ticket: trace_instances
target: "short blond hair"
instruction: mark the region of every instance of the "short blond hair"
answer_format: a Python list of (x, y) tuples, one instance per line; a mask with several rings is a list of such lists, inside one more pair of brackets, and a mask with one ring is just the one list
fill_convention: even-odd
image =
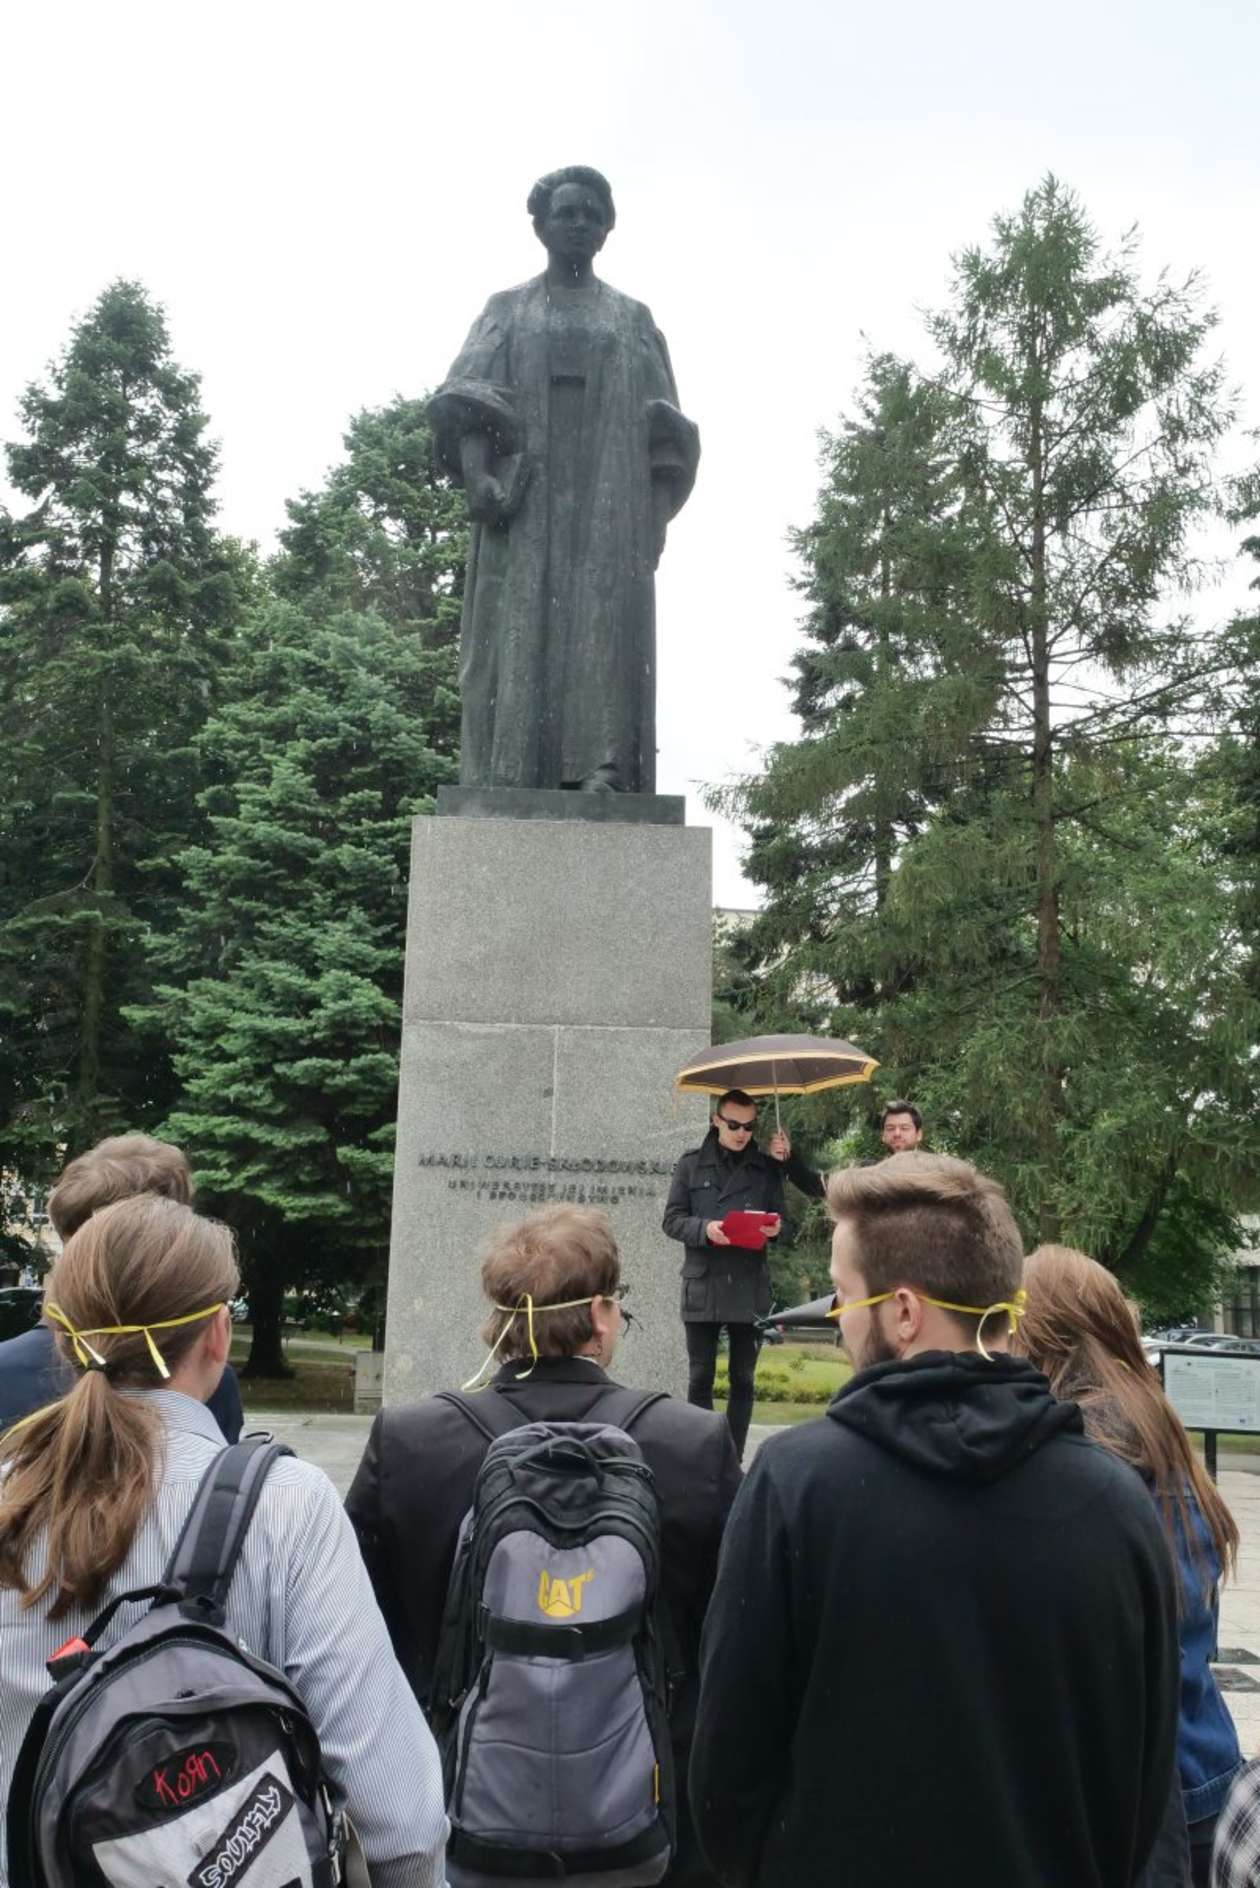
[(557, 1203), (537, 1209), (522, 1220), (496, 1229), (485, 1250), (481, 1272), (483, 1292), (492, 1305), (511, 1308), (492, 1312), (481, 1332), (488, 1347), (499, 1343), (498, 1355), (507, 1361), (531, 1355), (528, 1319), (512, 1312), (528, 1296), (539, 1313), (533, 1320), (534, 1341), (539, 1356), (572, 1356), (594, 1337), (590, 1303), (550, 1312), (543, 1307), (614, 1294), (620, 1281), (620, 1257), (609, 1218), (601, 1210)]
[[(871, 1166), (842, 1169), (829, 1175), (826, 1185), (827, 1204), (833, 1220), (847, 1222), (853, 1229), (861, 1273), (871, 1296), (904, 1285), (933, 1297), (980, 1307), (1010, 1300), (1020, 1285), (1023, 1263), (1023, 1241), (1001, 1185), (966, 1162), (944, 1155), (905, 1152)], [(957, 1319), (973, 1329), (975, 1319)]]

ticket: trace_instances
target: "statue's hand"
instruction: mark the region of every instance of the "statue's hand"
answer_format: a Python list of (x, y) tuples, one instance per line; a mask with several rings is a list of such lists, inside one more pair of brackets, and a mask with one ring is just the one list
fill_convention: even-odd
[(478, 472), (468, 480), (466, 488), (470, 514), (473, 520), (479, 523), (493, 526), (505, 523), (507, 516), (504, 492), (499, 480), (488, 472)]

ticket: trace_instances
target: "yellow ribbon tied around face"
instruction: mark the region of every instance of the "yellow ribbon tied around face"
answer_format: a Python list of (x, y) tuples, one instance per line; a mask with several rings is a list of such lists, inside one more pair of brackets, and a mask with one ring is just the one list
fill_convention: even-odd
[(894, 1297), (898, 1289), (907, 1289), (922, 1301), (942, 1309), (977, 1317), (981, 1320), (976, 1335), (976, 1344), (980, 1355), (987, 1361), (992, 1361), (982, 1339), (983, 1325), (991, 1315), (1002, 1312), (1007, 1314), (1009, 1335), (1014, 1336), (1018, 1326), (1018, 1320), (1026, 1314), (1027, 1294), (1023, 1288), (1017, 1289), (1011, 1301), (998, 1301), (986, 1307), (969, 1306), (936, 1298), (907, 1285), (862, 1299), (837, 1303), (825, 1314), (827, 1318), (838, 1320), (846, 1311), (878, 1305)]
[(479, 1387), (481, 1380), (491, 1365), (517, 1317), (525, 1316), (531, 1359), (529, 1368), (517, 1374), (519, 1382), (530, 1376), (539, 1359), (534, 1327), (534, 1316), (563, 1309), (578, 1308), (593, 1304), (610, 1294), (596, 1294), (576, 1300), (539, 1305), (535, 1305), (531, 1294), (525, 1292), (515, 1306), (494, 1303), (493, 1308), (505, 1316), (505, 1322), (492, 1348), (478, 1371), (460, 1387), (466, 1391)]
[(225, 1308), (224, 1301), (180, 1317), (148, 1323), (77, 1329), (58, 1304), (49, 1300), (44, 1307), (44, 1316), (60, 1326), (69, 1335), (76, 1360), (82, 1368), (107, 1370), (108, 1361), (88, 1340), (93, 1337), (104, 1335), (125, 1336), (143, 1334), (154, 1366), (165, 1381), (171, 1373), (152, 1335), (153, 1331), (184, 1326), (206, 1318)]

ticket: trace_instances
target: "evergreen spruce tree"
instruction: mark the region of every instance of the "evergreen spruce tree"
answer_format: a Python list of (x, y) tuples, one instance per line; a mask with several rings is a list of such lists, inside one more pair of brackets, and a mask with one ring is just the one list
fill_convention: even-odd
[(119, 281), (101, 296), (43, 382), (29, 386), (20, 406), (28, 437), (7, 449), (9, 479), (31, 505), (23, 515), (0, 514), (0, 1043), (0, 1160), (34, 1180), (107, 1131), (152, 1124), (172, 1096), (163, 1049), (141, 1044), (123, 1014), (148, 988), (144, 940), (168, 922), (176, 886), (175, 855), (198, 830), (199, 764), (193, 742), (218, 687), (227, 643), (248, 574), (244, 558), (212, 530), (215, 448), (206, 441), (197, 380), (174, 361), (164, 315), (137, 283)]
[[(458, 711), (453, 669), (465, 541), (459, 504), (433, 480), (420, 406), (398, 404), (384, 413), (361, 415), (348, 436), (349, 457), (320, 492), (297, 501), (274, 573), (275, 594), (257, 607), (242, 631), (230, 693), (197, 741), (210, 782), (201, 795), (210, 840), (182, 855), (186, 891), (177, 932), (154, 945), (160, 997), (143, 1020), (172, 1039), (182, 1092), (166, 1126), (193, 1157), (200, 1189), (240, 1230), (254, 1325), (251, 1374), (281, 1373), (280, 1316), (284, 1290), (329, 1275), (369, 1277), (387, 1250), (411, 819), (431, 809), (437, 785), (455, 778)], [(381, 441), (395, 476), (381, 499)]]
[(1163, 276), (1149, 293), (1138, 284), (1136, 238), (1130, 233), (1115, 256), (1105, 256), (1078, 199), (1051, 177), (1026, 197), (1018, 215), (996, 219), (992, 248), (966, 250), (957, 263), (954, 305), (933, 318), (930, 329), (947, 362), (947, 383), (971, 419), (965, 465), (999, 521), (973, 595), (977, 629), (1004, 657), (1008, 680), (1000, 732), (1027, 769), (1028, 846), (1034, 887), (1037, 1098), (1031, 1126), (1039, 1166), (1037, 1226), (1043, 1238), (1058, 1234), (1069, 1121), (1068, 1085), (1079, 1057), (1067, 1002), (1063, 902), (1071, 826), (1097, 832), (1102, 801), (1083, 801), (1058, 758), (1089, 760), (1106, 744), (1148, 736), (1150, 725), (1165, 721), (1199, 666), (1186, 620), (1165, 621), (1165, 597), (1194, 577), (1188, 533), (1218, 500), (1211, 453), (1232, 416), (1220, 363), (1200, 358), (1216, 317), (1203, 309), (1196, 278), (1177, 284)]
[[(1222, 867), (1231, 829), (1185, 738), (1202, 733), (1217, 651), (1173, 605), (1195, 577), (1192, 528), (1218, 501), (1211, 455), (1231, 413), (1220, 366), (1200, 359), (1213, 321), (1199, 306), (1196, 281), (1140, 288), (1134, 239), (1106, 258), (1077, 200), (1050, 178), (995, 228), (992, 246), (960, 257), (952, 306), (931, 322), (946, 370), (927, 385), (943, 416), (899, 490), (950, 494), (924, 521), (934, 561), (947, 546), (950, 580), (917, 630), (929, 681), (896, 662), (881, 728), (865, 749), (890, 769), (883, 805), (895, 808), (891, 870), (881, 868), (867, 782), (846, 767), (852, 728), (876, 713), (880, 690), (869, 663), (851, 701), (798, 694), (805, 736), (771, 755), (766, 778), (736, 791), (753, 835), (752, 869), (770, 893), (758, 930), (763, 989), (777, 1021), (809, 1014), (880, 1056), (882, 1090), (909, 1093), (925, 1110), (933, 1143), (975, 1159), (1006, 1182), (1031, 1237), (1071, 1237), (1114, 1265), (1140, 1292), (1144, 1279), (1208, 1281), (1234, 1208), (1254, 1129), (1249, 1074), (1256, 1011), (1239, 972), (1238, 930)], [(869, 597), (874, 537), (835, 529), (848, 463), (825, 491), (815, 534), (833, 552), (831, 564), (807, 563), (807, 576), (839, 616), (857, 585)], [(805, 832), (828, 833), (835, 849), (816, 884), (779, 869)], [(808, 622), (804, 674), (834, 661), (817, 604)], [(893, 576), (891, 593), (918, 597), (913, 571)], [(845, 842), (859, 862), (855, 887), (846, 880)], [(829, 1103), (831, 1123), (853, 1103)]]
[(758, 994), (744, 997), (750, 1011), (767, 1003), (806, 1026), (837, 1002), (868, 1010), (914, 978), (913, 954), (873, 977), (870, 932), (879, 928), (898, 852), (938, 807), (969, 783), (957, 760), (993, 711), (995, 683), (964, 612), (974, 522), (957, 461), (955, 404), (890, 355), (871, 359), (853, 418), (822, 442), (823, 483), (816, 520), (794, 537), (803, 572), (797, 586), (808, 600), (804, 648), (794, 658), (793, 702), (804, 737), (773, 748), (765, 771), (713, 796), (716, 804), (744, 816), (750, 836), (749, 875), (768, 890), (767, 904), (755, 923), (730, 941), (732, 959), (763, 971)]

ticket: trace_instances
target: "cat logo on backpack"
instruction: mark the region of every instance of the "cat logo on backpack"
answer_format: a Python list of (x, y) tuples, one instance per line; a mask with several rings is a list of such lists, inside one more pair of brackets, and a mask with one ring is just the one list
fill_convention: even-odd
[(592, 1569), (566, 1579), (542, 1570), (539, 1576), (537, 1603), (540, 1611), (552, 1618), (567, 1618), (580, 1614), (582, 1602), (582, 1588), (595, 1577)]
[(674, 1842), (673, 1762), (667, 1717), (659, 1505), (651, 1473), (628, 1429), (655, 1397), (617, 1388), (598, 1401), (588, 1421), (520, 1425), (516, 1411), (492, 1390), (471, 1398), (443, 1392), (489, 1440), (451, 1572), (429, 1708), (442, 1753), (451, 1833), (447, 1856), (450, 1888), (503, 1888), (504, 1879), (563, 1882), (566, 1888), (646, 1888), (666, 1874)]

